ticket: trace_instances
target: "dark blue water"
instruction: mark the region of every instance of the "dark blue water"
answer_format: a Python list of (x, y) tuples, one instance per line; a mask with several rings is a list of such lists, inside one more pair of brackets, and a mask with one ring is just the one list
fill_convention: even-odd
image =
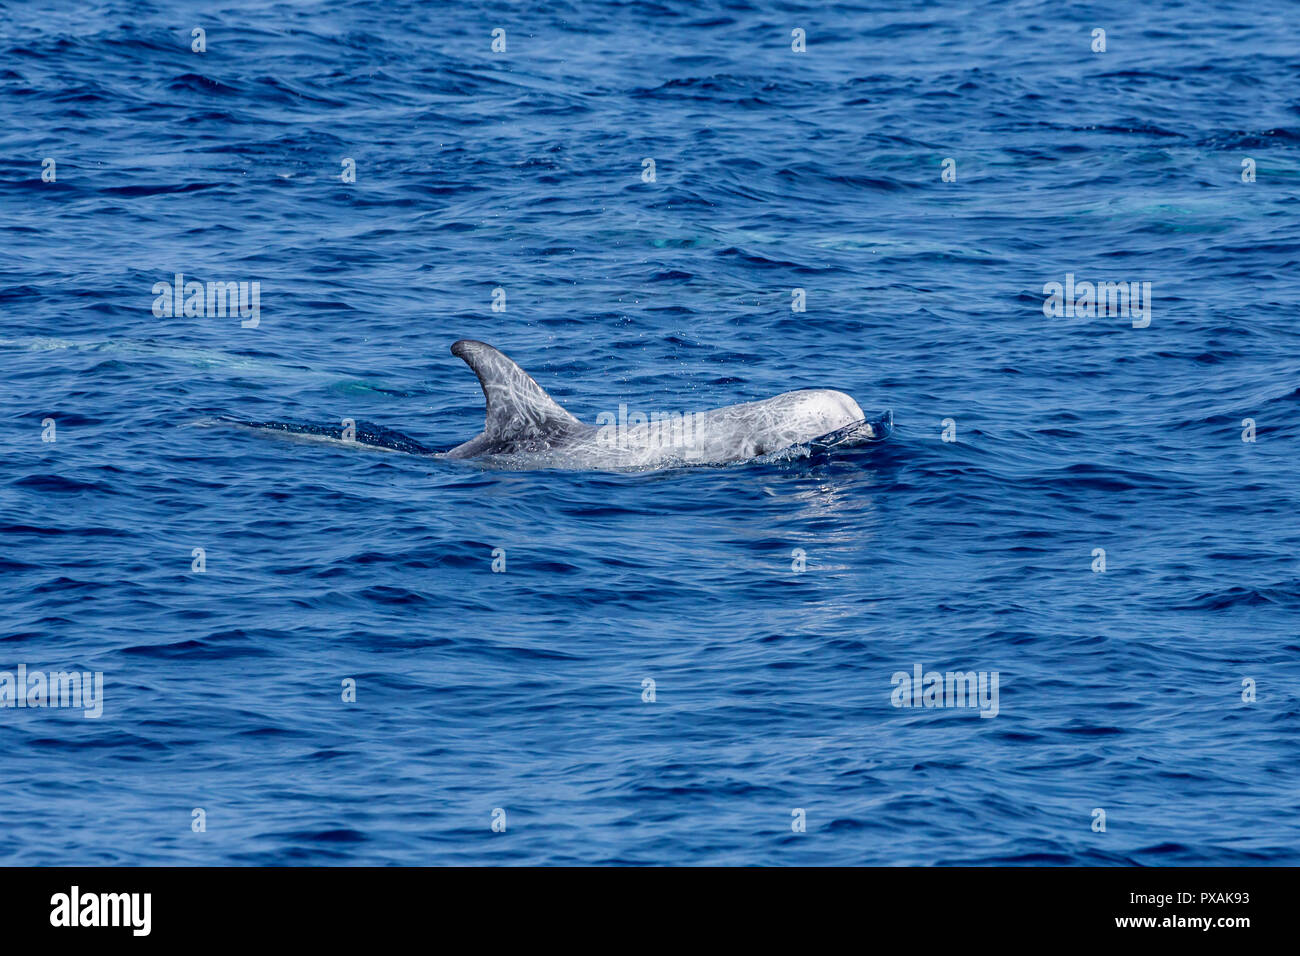
[[(1249, 3), (483, 3), (112, 3), (9, 5), (0, 17), (0, 410), (0, 670), (103, 672), (103, 711), (0, 708), (0, 856), (9, 863), (1300, 864), (1300, 589), (1297, 444), (1300, 439), (1300, 23), (1292, 6)], [(374, 422), (441, 449), (471, 438), (483, 424), (479, 386), (447, 346), (465, 336), (496, 344), (584, 421), (619, 407), (689, 412), (815, 385), (846, 390), (869, 412), (892, 406), (898, 427), (890, 442), (824, 458), (633, 474), (507, 472), (193, 424), (215, 418)], [(260, 319), (154, 315), (154, 286), (180, 271), (190, 280), (260, 282)], [(894, 707), (894, 673), (997, 671), (997, 717), (966, 707)], [(1044, 315), (1045, 284), (1076, 280), (1151, 283), (1150, 319)]]

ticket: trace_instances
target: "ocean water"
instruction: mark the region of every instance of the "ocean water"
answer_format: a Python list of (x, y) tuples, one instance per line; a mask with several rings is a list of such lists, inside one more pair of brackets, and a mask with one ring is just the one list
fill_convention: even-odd
[[(1296, 457), (1300, 431), (1300, 20), (1288, 4), (1159, 3), (355, 2), (110, 3), (8, 4), (0, 17), (0, 410), (0, 670), (102, 672), (102, 710), (0, 707), (0, 860), (15, 864), (1300, 864), (1300, 527)], [(447, 349), (464, 336), (497, 345), (573, 413), (700, 410), (804, 387), (835, 387), (896, 418), (890, 441), (836, 455), (639, 473), (504, 471), (195, 424), (227, 416), (336, 425), (352, 417), (445, 449), (478, 433), (484, 404), (474, 376)], [(154, 287), (185, 279), (259, 283), (257, 317), (156, 315)], [(1051, 282), (1150, 282), (1147, 317), (1046, 314)], [(894, 706), (914, 669), (998, 675), (994, 706)]]

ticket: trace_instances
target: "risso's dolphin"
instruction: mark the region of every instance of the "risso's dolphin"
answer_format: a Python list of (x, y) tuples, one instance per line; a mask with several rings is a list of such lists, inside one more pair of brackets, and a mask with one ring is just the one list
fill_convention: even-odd
[(298, 425), (280, 422), (241, 422), (237, 424), (301, 436), (456, 460), (473, 460), (496, 468), (637, 471), (687, 465), (715, 465), (758, 458), (800, 448), (806, 453), (886, 439), (893, 430), (892, 411), (868, 421), (857, 403), (845, 393), (828, 389), (801, 389), (766, 399), (695, 413), (628, 413), (626, 407), (599, 415), (595, 425), (584, 424), (555, 402), (523, 369), (495, 348), (474, 340), (460, 340), (451, 346), (452, 354), (464, 360), (477, 375), (486, 400), (485, 429), (473, 439), (440, 453), (394, 431), (364, 422), (343, 426)]

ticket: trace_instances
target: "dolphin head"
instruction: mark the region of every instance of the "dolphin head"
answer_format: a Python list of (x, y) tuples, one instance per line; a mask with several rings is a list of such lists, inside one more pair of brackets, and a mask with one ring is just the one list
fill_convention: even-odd
[(795, 399), (794, 403), (800, 417), (804, 419), (800, 427), (807, 428), (811, 426), (813, 435), (825, 435), (864, 421), (865, 417), (861, 408), (852, 397), (841, 391), (829, 389), (806, 389), (788, 394)]

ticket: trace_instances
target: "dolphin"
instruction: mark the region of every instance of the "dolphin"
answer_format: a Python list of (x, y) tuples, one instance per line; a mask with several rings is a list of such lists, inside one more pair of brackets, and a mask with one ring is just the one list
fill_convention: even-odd
[(700, 412), (655, 414), (601, 413), (595, 425), (581, 422), (551, 398), (521, 367), (489, 344), (467, 339), (453, 343), (451, 353), (465, 361), (477, 376), (485, 397), (485, 424), (480, 435), (441, 453), (397, 432), (365, 422), (355, 423), (350, 435), (340, 426), (297, 425), (283, 422), (234, 422), (243, 426), (451, 460), (471, 460), (492, 467), (515, 470), (542, 469), (640, 471), (687, 465), (716, 465), (749, 460), (804, 447), (807, 453), (884, 440), (893, 432), (892, 410), (869, 421), (857, 403), (844, 392), (818, 388), (790, 391), (765, 399)]

